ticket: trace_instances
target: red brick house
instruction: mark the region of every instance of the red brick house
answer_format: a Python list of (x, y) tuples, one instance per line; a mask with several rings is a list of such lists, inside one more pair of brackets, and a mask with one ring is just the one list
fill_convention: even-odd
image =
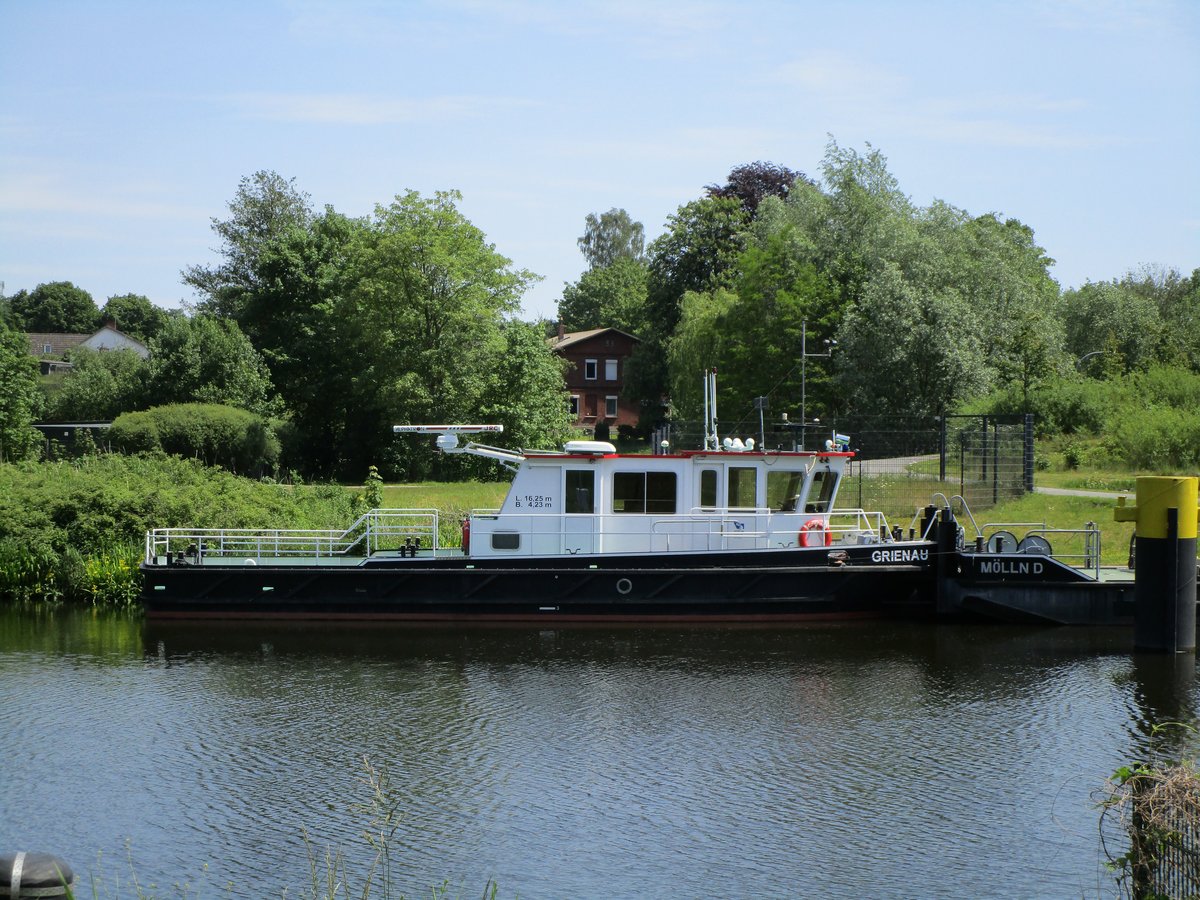
[(604, 328), (578, 332), (563, 332), (561, 325), (557, 337), (550, 339), (551, 347), (571, 364), (564, 379), (570, 393), (571, 410), (579, 427), (592, 430), (601, 422), (607, 423), (614, 433), (619, 425), (636, 426), (640, 412), (638, 405), (622, 399), (626, 363), (640, 339), (614, 328)]

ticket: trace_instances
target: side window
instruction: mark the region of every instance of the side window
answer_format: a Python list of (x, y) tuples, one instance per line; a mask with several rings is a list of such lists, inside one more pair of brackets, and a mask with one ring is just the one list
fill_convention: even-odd
[(597, 380), (597, 359), (586, 359), (584, 367), (584, 376), (585, 380)]
[(605, 403), (605, 416), (608, 418), (615, 418), (618, 414), (618, 396), (614, 395), (607, 395)]
[(752, 509), (757, 507), (757, 469), (750, 467), (729, 467), (728, 475), (727, 507), (732, 508)]
[(618, 360), (614, 359), (605, 359), (605, 380), (611, 382), (617, 381), (618, 377)]
[(672, 472), (649, 472), (646, 477), (647, 481), (647, 513), (676, 513), (676, 475)]
[(594, 512), (594, 481), (595, 473), (591, 469), (586, 470), (568, 469), (565, 473), (565, 512), (590, 514)]
[(674, 513), (676, 509), (676, 475), (671, 472), (617, 472), (613, 478), (613, 512), (618, 514), (629, 513)]
[(496, 550), (517, 550), (520, 546), (520, 534), (512, 532), (494, 532), (491, 537), (492, 548)]
[(824, 513), (829, 511), (836, 487), (838, 479), (836, 474), (826, 469), (818, 469), (814, 474), (805, 504), (805, 513)]
[(699, 504), (700, 508), (712, 509), (716, 508), (717, 504), (718, 472), (714, 468), (701, 470)]
[(619, 514), (624, 513), (645, 513), (645, 473), (625, 472), (618, 472), (613, 475), (613, 502), (612, 511)]
[(779, 471), (773, 470), (767, 473), (767, 489), (766, 504), (768, 508), (781, 512), (792, 512), (796, 510), (803, 484), (804, 471)]

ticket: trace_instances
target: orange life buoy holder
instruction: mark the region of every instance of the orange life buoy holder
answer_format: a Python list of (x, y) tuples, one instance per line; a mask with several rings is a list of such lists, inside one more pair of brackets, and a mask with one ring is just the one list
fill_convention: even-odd
[[(803, 525), (798, 534), (798, 542), (801, 547), (820, 546), (830, 546), (832, 542), (832, 534), (826, 522), (819, 518), (812, 518)], [(821, 536), (823, 533), (823, 541)]]

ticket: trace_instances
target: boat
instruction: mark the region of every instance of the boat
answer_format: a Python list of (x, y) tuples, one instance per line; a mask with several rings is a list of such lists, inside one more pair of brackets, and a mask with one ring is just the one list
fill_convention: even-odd
[(925, 527), (893, 530), (880, 513), (836, 508), (838, 489), (853, 454), (844, 435), (832, 435), (821, 450), (765, 450), (751, 439), (706, 437), (704, 448), (646, 455), (620, 454), (608, 441), (572, 440), (556, 451), (510, 450), (459, 438), (501, 431), (494, 425), (397, 425), (396, 434), (433, 434), (438, 452), (472, 454), (493, 460), (515, 472), (500, 509), (472, 511), (462, 523), (461, 546), (445, 546), (438, 510), (372, 510), (344, 531), (166, 528), (147, 532), (141, 600), (150, 618), (227, 618), (388, 619), (418, 621), (777, 621), (878, 616), (905, 604), (929, 602), (934, 543)]
[[(665, 442), (654, 455), (621, 454), (606, 440), (572, 440), (557, 450), (515, 450), (477, 442), (473, 436), (502, 433), (501, 425), (395, 425), (394, 433), (434, 436), (437, 453), (482, 456), (514, 472), (501, 508), (472, 510), (461, 522), (461, 533), (449, 541), (437, 509), (374, 509), (344, 530), (164, 528), (147, 532), (141, 601), (150, 619), (238, 619), (393, 620), (419, 622), (775, 622), (891, 616), (965, 617), (1058, 624), (1122, 624), (1132, 621), (1133, 573), (1114, 578), (1100, 569), (1099, 532), (1089, 523), (1080, 565), (1055, 559), (1044, 528), (1021, 539), (995, 526), (978, 527), (961, 497), (936, 496), (904, 527), (890, 525), (881, 513), (836, 506), (852, 452), (849, 437), (833, 431), (818, 450), (763, 448), (752, 439), (717, 435), (715, 376), (705, 385), (706, 433), (699, 449), (676, 449)], [(956, 517), (955, 507), (975, 529), (971, 539)]]

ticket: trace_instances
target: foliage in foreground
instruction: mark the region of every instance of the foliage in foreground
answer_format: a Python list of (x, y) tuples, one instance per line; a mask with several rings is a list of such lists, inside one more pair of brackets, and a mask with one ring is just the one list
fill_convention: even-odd
[[(1128, 839), (1128, 850), (1118, 856), (1108, 852), (1110, 869), (1115, 873), (1118, 886), (1136, 900), (1152, 900), (1156, 898), (1200, 896), (1200, 773), (1193, 758), (1133, 762), (1118, 768), (1111, 777), (1108, 795), (1101, 802), (1101, 836), (1104, 841), (1105, 827), (1115, 818), (1119, 833)], [(1152, 736), (1159, 737), (1166, 730), (1180, 730), (1194, 736), (1196, 728), (1182, 723), (1154, 725)]]
[(120, 606), (135, 604), (138, 587), (137, 563), (141, 558), (145, 531), (153, 527), (255, 527), (340, 528), (350, 524), (356, 513), (354, 494), (336, 485), (292, 487), (243, 479), (193, 460), (157, 455), (135, 456), (101, 455), (65, 462), (0, 465), (0, 599), (68, 601)]

